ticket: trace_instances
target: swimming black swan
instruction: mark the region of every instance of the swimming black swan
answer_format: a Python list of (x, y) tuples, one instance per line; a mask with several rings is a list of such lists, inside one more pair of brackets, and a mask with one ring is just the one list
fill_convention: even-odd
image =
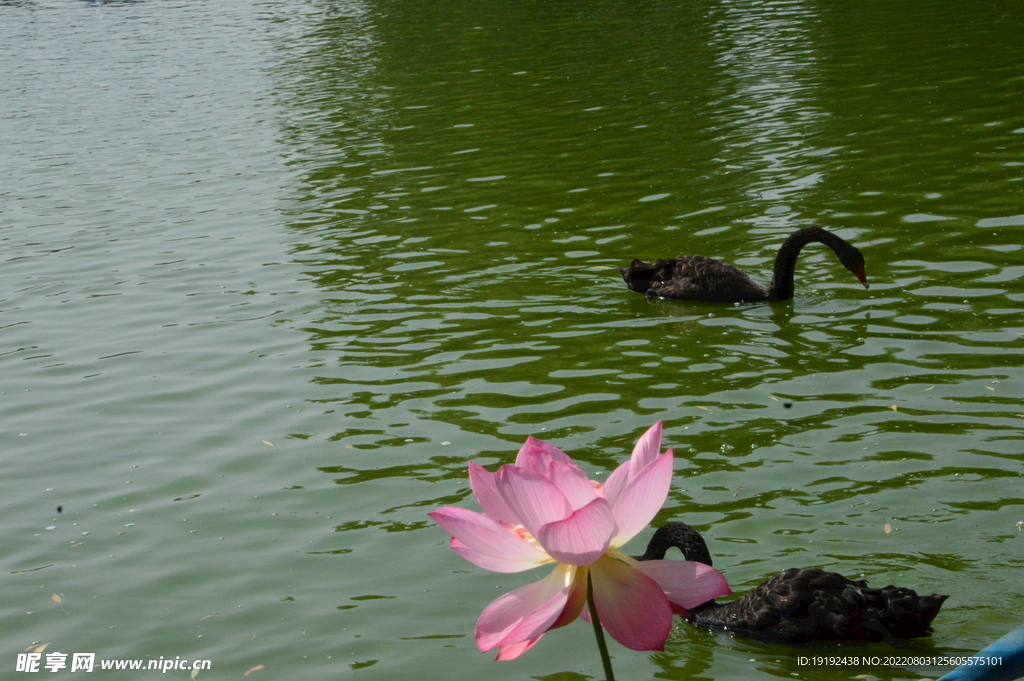
[[(741, 598), (727, 603), (717, 603), (713, 600), (688, 610), (691, 623), (716, 628), (723, 628), (790, 643), (826, 641), (876, 641), (925, 636), (947, 595), (920, 596), (911, 589), (889, 586), (879, 589), (868, 588), (865, 581), (853, 581), (839, 574), (811, 568), (807, 569), (792, 568), (779, 573)], [(668, 523), (657, 530), (641, 560), (662, 560), (668, 548), (675, 546), (682, 551), (685, 559), (713, 565), (704, 539), (694, 528), (682, 523)]]
[(840, 261), (867, 288), (863, 257), (859, 250), (838, 236), (818, 227), (808, 227), (796, 231), (784, 241), (776, 257), (772, 282), (767, 287), (754, 281), (743, 271), (728, 263), (698, 255), (679, 257), (647, 263), (634, 259), (629, 268), (618, 268), (630, 290), (656, 297), (729, 303), (742, 302), (783, 301), (793, 298), (793, 277), (798, 254), (806, 244), (816, 241), (826, 244), (835, 252)]

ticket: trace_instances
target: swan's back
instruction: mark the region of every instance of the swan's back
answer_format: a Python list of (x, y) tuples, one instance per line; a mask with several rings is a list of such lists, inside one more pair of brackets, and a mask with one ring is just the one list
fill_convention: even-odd
[(865, 581), (853, 581), (837, 573), (813, 569), (791, 568), (776, 575), (736, 601), (722, 604), (710, 603), (691, 610), (693, 624), (735, 629), (765, 637), (790, 642), (831, 641), (879, 641), (894, 638), (911, 638), (925, 635), (947, 596), (941, 595), (919, 596), (914, 590), (891, 586), (878, 589), (869, 588)]
[(624, 280), (631, 290), (651, 296), (667, 298), (721, 302), (767, 301), (769, 293), (768, 288), (756, 282), (741, 270), (726, 262), (699, 255), (677, 257), (668, 260), (658, 259), (653, 264), (634, 259), (629, 268), (618, 268)]

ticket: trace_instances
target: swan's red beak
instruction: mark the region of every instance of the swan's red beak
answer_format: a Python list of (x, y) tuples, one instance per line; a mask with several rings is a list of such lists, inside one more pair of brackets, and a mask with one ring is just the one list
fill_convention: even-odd
[(869, 287), (866, 276), (863, 266), (858, 271), (854, 273), (857, 278), (863, 285), (867, 290)]

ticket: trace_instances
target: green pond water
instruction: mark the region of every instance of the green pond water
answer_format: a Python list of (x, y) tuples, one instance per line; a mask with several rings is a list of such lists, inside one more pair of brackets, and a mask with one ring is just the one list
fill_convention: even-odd
[[(466, 463), (507, 464), (530, 433), (564, 448), (597, 480), (624, 460), (638, 435), (659, 418), (676, 455), (674, 487), (655, 523), (681, 519), (705, 531), (718, 567), (740, 593), (787, 566), (815, 566), (950, 596), (927, 638), (891, 644), (792, 647), (695, 629), (678, 620), (663, 653), (633, 652), (611, 642), (619, 679), (934, 679), (948, 668), (922, 666), (798, 667), (799, 654), (940, 655), (971, 653), (1023, 622), (1024, 572), (1024, 3), (1014, 2), (657, 1), (632, 3), (418, 2), (338, 0), (86, 3), (75, 0), (2, 1), (0, 18), (0, 677), (14, 679), (17, 655), (33, 645), (105, 659), (210, 659), (200, 678), (285, 679), (599, 679), (601, 671), (590, 628), (581, 622), (553, 632), (517, 661), (496, 663), (475, 648), (472, 625), (490, 600), (547, 573), (493, 574), (459, 559), (426, 513), (444, 504), (474, 508)], [(652, 300), (626, 290), (615, 268), (632, 260), (695, 253), (724, 258), (767, 282), (776, 248), (792, 230), (824, 225), (862, 249), (871, 286), (867, 291), (819, 244), (803, 250), (792, 302), (735, 306)], [(96, 671), (97, 678), (158, 678), (156, 672)], [(640, 554), (650, 529), (626, 547)]]

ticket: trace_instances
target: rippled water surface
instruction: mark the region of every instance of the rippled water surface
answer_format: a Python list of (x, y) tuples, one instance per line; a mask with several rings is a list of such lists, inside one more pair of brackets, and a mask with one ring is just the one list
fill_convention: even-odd
[[(425, 513), (441, 505), (473, 506), (465, 465), (507, 463), (529, 433), (569, 450), (595, 478), (615, 468), (647, 426), (661, 418), (676, 456), (675, 486), (657, 521), (686, 520), (706, 533), (718, 566), (740, 592), (786, 566), (817, 566), (951, 596), (928, 639), (837, 648), (855, 654), (956, 654), (977, 649), (1022, 622), (1024, 549), (1024, 116), (1020, 2), (875, 2), (423, 3), (301, 0), (289, 3), (0, 1), (0, 442), (3, 461), (0, 504), (0, 667), (12, 671), (17, 654), (39, 641), (60, 652), (95, 652), (98, 658), (204, 658), (213, 664), (197, 678), (258, 678), (583, 679), (601, 674), (590, 630), (581, 623), (556, 631), (517, 661), (498, 664), (476, 650), (471, 627), (488, 601), (545, 573), (492, 574), (460, 560)], [(633, 259), (696, 253), (725, 258), (767, 282), (775, 250), (788, 233), (807, 224), (829, 227), (863, 250), (871, 287), (866, 292), (821, 245), (802, 252), (793, 302), (734, 306), (652, 300), (626, 290), (614, 268)], [(811, 650), (729, 637), (677, 624), (663, 654), (612, 648), (620, 678), (935, 678), (941, 667), (797, 668), (794, 657)]]

